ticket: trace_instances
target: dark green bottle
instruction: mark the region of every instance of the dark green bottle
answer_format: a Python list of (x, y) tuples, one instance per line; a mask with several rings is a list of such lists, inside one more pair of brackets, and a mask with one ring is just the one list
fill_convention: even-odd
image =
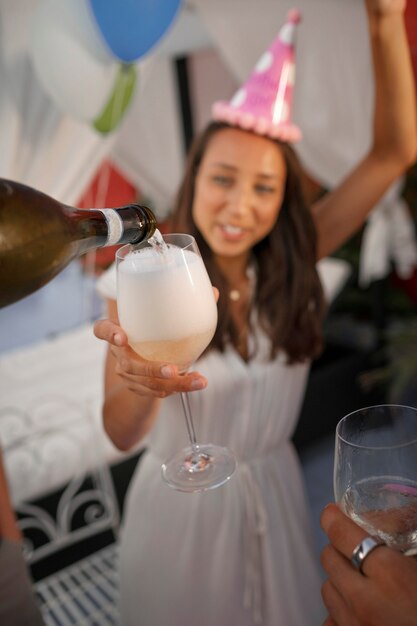
[(67, 206), (33, 188), (10, 180), (0, 179), (0, 308), (11, 304), (35, 291), (47, 283), (61, 271), (76, 257), (98, 247), (128, 243), (138, 243), (151, 237), (156, 229), (156, 218), (149, 208), (134, 204), (108, 209), (79, 209)]

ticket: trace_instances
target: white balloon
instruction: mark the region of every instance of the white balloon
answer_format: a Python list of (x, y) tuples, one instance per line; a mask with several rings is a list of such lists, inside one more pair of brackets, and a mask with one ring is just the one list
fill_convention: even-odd
[(92, 121), (100, 114), (112, 91), (119, 66), (118, 62), (107, 50), (100, 38), (94, 25), (85, 0), (41, 0), (34, 13), (30, 32), (29, 51), (38, 78), (45, 90), (61, 110), (85, 121)]

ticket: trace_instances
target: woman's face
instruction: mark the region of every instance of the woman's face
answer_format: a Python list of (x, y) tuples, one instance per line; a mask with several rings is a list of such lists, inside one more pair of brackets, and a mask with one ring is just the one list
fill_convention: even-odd
[(278, 146), (267, 138), (237, 129), (227, 128), (220, 131), (212, 137), (206, 149), (196, 177), (195, 192), (192, 215), (198, 229), (216, 256), (230, 258), (241, 257), (246, 261), (253, 246), (267, 235), (274, 226), (280, 210), (285, 187), (286, 167), (283, 155)]

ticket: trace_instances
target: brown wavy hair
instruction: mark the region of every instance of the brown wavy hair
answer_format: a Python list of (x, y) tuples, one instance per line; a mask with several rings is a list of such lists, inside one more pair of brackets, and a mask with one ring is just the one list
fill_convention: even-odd
[[(284, 350), (290, 363), (300, 362), (318, 356), (322, 348), (322, 325), (325, 307), (322, 287), (316, 270), (317, 250), (317, 235), (311, 212), (305, 201), (301, 183), (301, 169), (295, 153), (288, 144), (276, 141), (285, 159), (287, 175), (282, 206), (277, 220), (270, 233), (253, 247), (252, 253), (257, 276), (256, 289), (250, 309), (255, 308), (260, 325), (271, 341), (270, 359), (274, 358), (280, 350)], [(187, 232), (195, 237), (208, 271), (211, 281), (220, 291), (218, 307), (219, 319), (215, 335), (208, 349), (217, 349), (222, 353), (229, 342), (237, 348), (239, 336), (230, 311), (228, 294), (231, 287), (216, 263), (214, 255), (194, 223), (192, 213), (196, 176), (207, 146), (214, 135), (229, 126), (221, 122), (212, 122), (194, 141), (188, 156), (184, 176), (168, 226), (175, 232)], [(249, 310), (248, 321), (250, 325), (251, 314)]]

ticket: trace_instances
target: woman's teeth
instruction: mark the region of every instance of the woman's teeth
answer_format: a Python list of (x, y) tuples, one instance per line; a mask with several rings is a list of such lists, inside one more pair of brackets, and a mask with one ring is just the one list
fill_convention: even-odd
[(223, 228), (224, 229), (226, 233), (230, 234), (235, 235), (243, 233), (243, 229), (235, 226), (229, 225), (224, 225)]

